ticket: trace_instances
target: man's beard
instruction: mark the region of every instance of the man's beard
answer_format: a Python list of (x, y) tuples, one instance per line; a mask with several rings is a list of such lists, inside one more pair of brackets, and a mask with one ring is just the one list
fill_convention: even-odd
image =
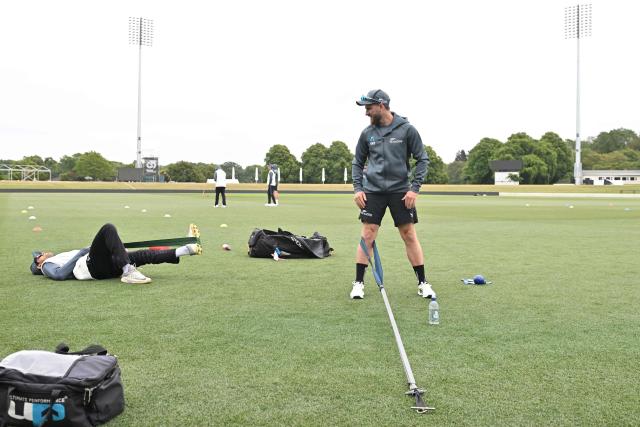
[(370, 123), (375, 126), (380, 126), (382, 120), (382, 116), (378, 114), (370, 116)]

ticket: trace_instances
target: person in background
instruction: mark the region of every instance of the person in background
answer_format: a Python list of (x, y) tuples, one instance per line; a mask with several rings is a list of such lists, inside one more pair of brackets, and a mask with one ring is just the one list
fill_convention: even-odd
[[(123, 283), (137, 284), (150, 283), (151, 280), (135, 268), (147, 264), (171, 263), (178, 264), (182, 255), (202, 255), (202, 246), (198, 243), (192, 243), (175, 249), (159, 250), (153, 250), (147, 249), (129, 252), (125, 248), (114, 225), (107, 223), (96, 234), (90, 247), (56, 254), (51, 252), (37, 251), (32, 253), (33, 259), (30, 268), (32, 274), (41, 275), (54, 280), (66, 280), (73, 279), (82, 280), (120, 278)], [(194, 224), (190, 224), (188, 233), (188, 237), (200, 237), (199, 228)]]
[(216, 185), (215, 190), (215, 203), (214, 207), (217, 208), (219, 207), (219, 197), (222, 196), (222, 207), (226, 209), (226, 174), (220, 165), (215, 172), (214, 177)]
[[(414, 226), (418, 221), (415, 205), (418, 194), (427, 170), (429, 160), (418, 132), (406, 119), (390, 110), (390, 98), (383, 90), (376, 89), (361, 97), (355, 104), (365, 107), (366, 114), (370, 119), (370, 125), (363, 130), (358, 140), (352, 165), (352, 174), (354, 190), (354, 200), (360, 211), (359, 218), (362, 224), (361, 235), (365, 242), (368, 252), (372, 257), (372, 245), (376, 238), (383, 218), (388, 207), (405, 246), (406, 254), (416, 276), (418, 285), (418, 295), (425, 298), (435, 298), (435, 294), (425, 275), (423, 251)], [(351, 299), (362, 299), (364, 295), (364, 277), (368, 259), (359, 244), (356, 254), (356, 276), (350, 294)], [(416, 160), (414, 174), (410, 169), (410, 157)], [(366, 166), (366, 174), (362, 173)]]
[(273, 207), (278, 206), (279, 202), (278, 183), (277, 165), (274, 164), (269, 165), (269, 170), (267, 180), (267, 190), (268, 202), (264, 205), (268, 207)]

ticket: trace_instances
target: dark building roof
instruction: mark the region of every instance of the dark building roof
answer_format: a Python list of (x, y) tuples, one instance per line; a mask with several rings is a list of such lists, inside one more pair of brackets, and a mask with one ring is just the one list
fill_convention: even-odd
[(521, 160), (492, 160), (494, 161), (489, 161), (489, 165), (491, 170), (495, 172), (517, 172), (522, 169), (523, 163)]

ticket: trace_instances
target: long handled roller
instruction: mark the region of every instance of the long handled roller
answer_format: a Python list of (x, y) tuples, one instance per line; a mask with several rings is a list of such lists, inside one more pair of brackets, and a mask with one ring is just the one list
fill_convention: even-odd
[(427, 406), (424, 401), (422, 395), (426, 392), (417, 386), (399, 331), (383, 284), (383, 273), (382, 266), (376, 245), (374, 240), (372, 248), (375, 264), (372, 261), (363, 238), (361, 238), (360, 245), (372, 268), (372, 272), (383, 299), (393, 331), (407, 379), (409, 389), (405, 394), (415, 397), (415, 406), (410, 407), (418, 413), (424, 413), (435, 410), (435, 408)]

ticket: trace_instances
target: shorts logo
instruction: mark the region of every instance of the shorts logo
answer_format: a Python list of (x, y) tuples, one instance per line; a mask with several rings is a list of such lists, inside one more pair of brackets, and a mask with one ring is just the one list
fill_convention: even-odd
[(393, 137), (389, 139), (389, 143), (392, 144), (403, 143), (403, 141), (402, 139), (398, 139)]
[(363, 216), (371, 217), (373, 216), (372, 213), (368, 212), (366, 209), (362, 209), (360, 215)]

